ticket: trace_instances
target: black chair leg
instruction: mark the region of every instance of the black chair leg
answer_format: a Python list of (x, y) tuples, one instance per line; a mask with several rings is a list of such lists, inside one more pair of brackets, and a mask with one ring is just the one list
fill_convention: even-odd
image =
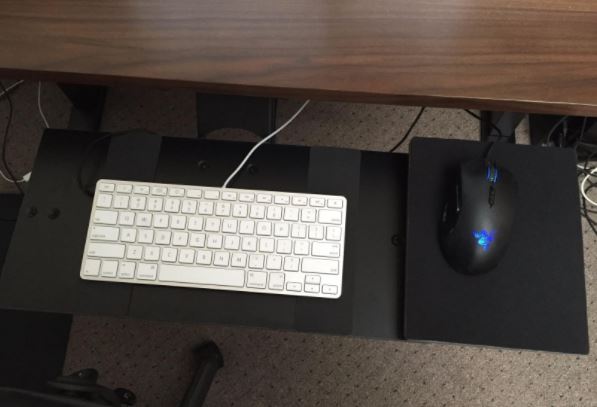
[(180, 407), (198, 407), (202, 405), (206, 397), (212, 382), (217, 372), (223, 365), (223, 357), (217, 345), (213, 342), (208, 342), (198, 347), (194, 352), (198, 366), (193, 378), (192, 382), (188, 388)]

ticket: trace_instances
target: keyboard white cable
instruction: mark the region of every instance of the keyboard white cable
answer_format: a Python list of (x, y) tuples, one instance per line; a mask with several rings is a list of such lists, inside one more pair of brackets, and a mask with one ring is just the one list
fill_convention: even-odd
[(285, 128), (303, 111), (305, 107), (309, 104), (310, 100), (306, 100), (301, 106), (295, 113), (294, 115), (289, 118), (286, 122), (277, 129), (264, 138), (259, 142), (250, 150), (242, 161), (224, 183), (222, 188), (227, 188), (229, 184), (243, 167), (255, 151), (263, 144), (269, 140), (280, 132)]
[(82, 279), (115, 282), (162, 285), (327, 298), (337, 298), (341, 296), (347, 202), (344, 197), (338, 196), (193, 186), (111, 180), (99, 180), (96, 187), (80, 273)]

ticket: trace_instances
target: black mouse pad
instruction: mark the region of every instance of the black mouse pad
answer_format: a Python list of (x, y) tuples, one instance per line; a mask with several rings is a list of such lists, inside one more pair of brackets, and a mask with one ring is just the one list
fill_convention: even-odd
[(584, 354), (589, 350), (588, 340), (583, 253), (575, 154), (573, 150), (496, 143), (492, 150), (492, 158), (512, 172), (518, 183), (518, 205), (509, 248), (496, 269), (483, 275), (469, 276), (455, 273), (445, 261), (438, 243), (438, 226), (444, 202), (447, 173), (462, 161), (482, 157), (488, 146), (477, 142), (430, 139), (414, 139), (410, 146), (407, 216), (407, 246), (405, 292), (405, 335), (407, 339), (438, 341)]

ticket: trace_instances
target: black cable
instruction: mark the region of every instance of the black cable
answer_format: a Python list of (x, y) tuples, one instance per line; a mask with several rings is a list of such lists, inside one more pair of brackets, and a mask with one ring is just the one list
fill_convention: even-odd
[(491, 120), (486, 120), (484, 119), (480, 116), (474, 113), (468, 109), (463, 109), (466, 113), (478, 120), (481, 123), (486, 123), (490, 124), (492, 128), (496, 130), (498, 134), (498, 137), (502, 138), (506, 137), (507, 138), (509, 137), (505, 136), (504, 136), (502, 132), (499, 127), (494, 124)]
[(404, 135), (398, 142), (389, 152), (393, 152), (401, 146), (408, 137), (418, 122), (419, 120), (426, 108), (424, 105), (419, 111), (417, 115)]
[(4, 136), (2, 143), (2, 152), (1, 156), (3, 165), (11, 179), (21, 195), (24, 195), (24, 192), (13, 173), (8, 164), (6, 155), (9, 132), (10, 126), (12, 121), (13, 111), (13, 106), (11, 98), (7, 90), (0, 80), (0, 87), (4, 93), (9, 107), (9, 111), (5, 129)]
[(557, 128), (569, 118), (569, 116), (564, 116), (558, 120), (552, 127), (549, 132), (546, 139), (546, 144), (550, 143), (551, 137)]

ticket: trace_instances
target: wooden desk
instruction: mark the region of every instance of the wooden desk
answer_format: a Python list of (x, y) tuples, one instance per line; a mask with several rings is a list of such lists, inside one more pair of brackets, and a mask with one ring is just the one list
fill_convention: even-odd
[(597, 116), (597, 3), (593, 0), (517, 0), (503, 2), (492, 0), (150, 0), (3, 0), (0, 7), (0, 76), (92, 84), (136, 83), (149, 86), (190, 87), (207, 92), (383, 103), (477, 108), (491, 110), (588, 115)]

